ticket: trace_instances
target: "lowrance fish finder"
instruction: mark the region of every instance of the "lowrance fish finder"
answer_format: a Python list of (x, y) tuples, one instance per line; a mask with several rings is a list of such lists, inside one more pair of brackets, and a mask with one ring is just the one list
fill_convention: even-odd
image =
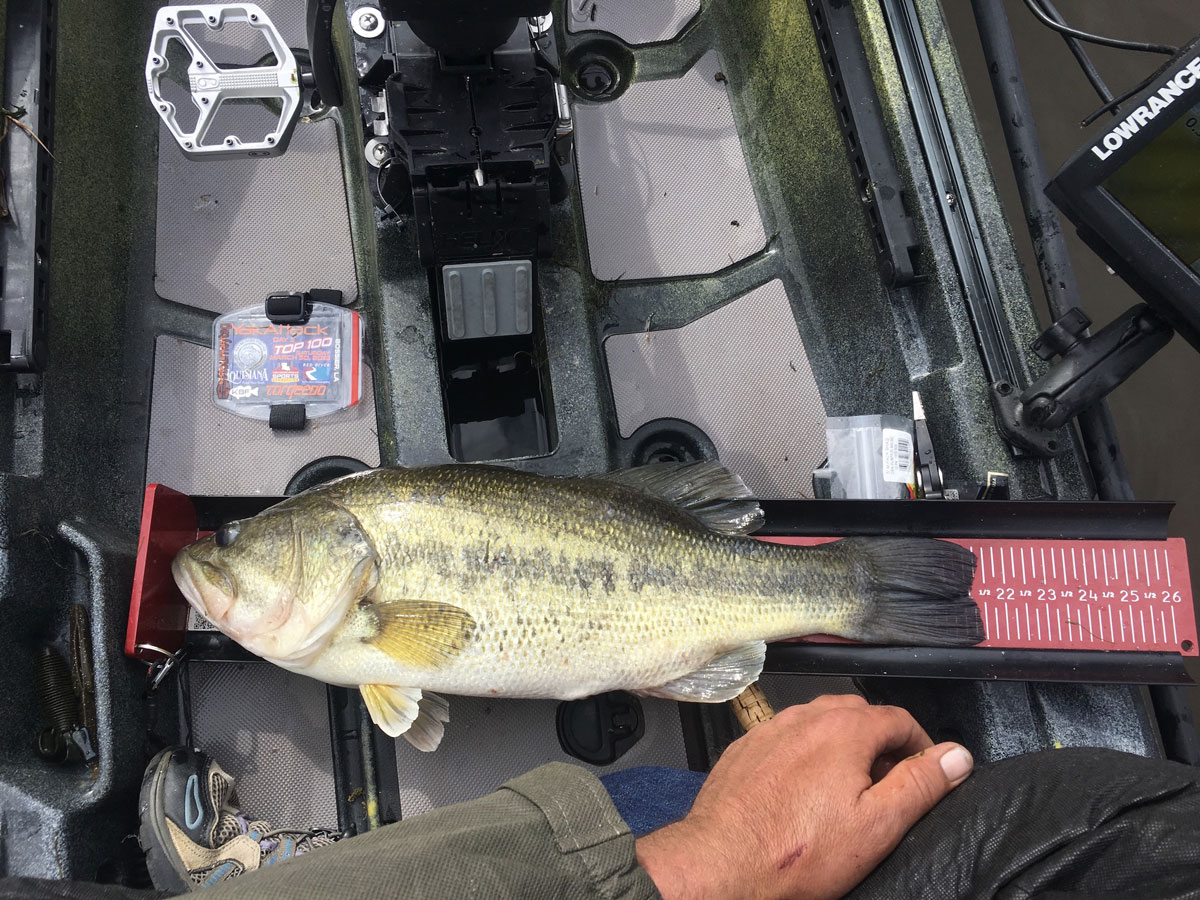
[(1123, 108), (1126, 114), (1073, 156), (1047, 186), (1047, 193), (1076, 226), (1080, 236), (1180, 334), (1200, 351), (1200, 37), (1157, 73), (1152, 82)]

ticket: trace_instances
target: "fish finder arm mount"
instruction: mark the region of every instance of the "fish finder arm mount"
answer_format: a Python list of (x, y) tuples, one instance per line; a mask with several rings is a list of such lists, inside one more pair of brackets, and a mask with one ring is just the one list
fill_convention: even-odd
[(1051, 455), (1063, 449), (1059, 429), (1111, 392), (1169, 342), (1174, 333), (1171, 327), (1146, 304), (1137, 304), (1093, 335), (1087, 334), (1091, 321), (1078, 307), (1074, 307), (1042, 333), (1032, 344), (1032, 350), (1043, 360), (1060, 359), (1040, 378), (1019, 394), (1012, 384), (1001, 383), (993, 386), (998, 401), (996, 418), (999, 429), (1010, 441), (1031, 451)]

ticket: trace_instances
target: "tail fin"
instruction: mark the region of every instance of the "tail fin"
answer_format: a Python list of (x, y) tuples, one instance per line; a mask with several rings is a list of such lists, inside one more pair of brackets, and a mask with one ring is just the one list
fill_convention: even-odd
[(920, 538), (848, 538), (826, 546), (845, 552), (866, 607), (860, 630), (846, 637), (876, 643), (923, 646), (971, 646), (984, 639), (984, 631), (978, 608), (969, 593), (973, 581), (976, 562), (974, 555), (963, 547), (940, 540)]

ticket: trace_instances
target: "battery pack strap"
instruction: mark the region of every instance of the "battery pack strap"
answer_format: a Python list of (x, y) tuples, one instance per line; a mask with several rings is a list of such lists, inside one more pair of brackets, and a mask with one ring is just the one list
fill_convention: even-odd
[(271, 406), (269, 416), (269, 425), (272, 430), (289, 431), (299, 431), (304, 429), (306, 424), (306, 409), (304, 404), (281, 404)]

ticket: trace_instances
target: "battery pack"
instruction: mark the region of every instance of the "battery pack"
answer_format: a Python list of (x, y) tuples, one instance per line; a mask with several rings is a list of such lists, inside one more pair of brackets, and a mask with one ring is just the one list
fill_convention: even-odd
[(262, 305), (247, 308), (216, 318), (213, 328), (213, 400), (219, 407), (235, 414), (261, 420), (270, 420), (272, 407), (303, 405), (308, 419), (325, 416), (355, 405), (360, 400), (362, 324), (359, 313), (326, 303), (313, 303), (305, 323), (272, 323)]

